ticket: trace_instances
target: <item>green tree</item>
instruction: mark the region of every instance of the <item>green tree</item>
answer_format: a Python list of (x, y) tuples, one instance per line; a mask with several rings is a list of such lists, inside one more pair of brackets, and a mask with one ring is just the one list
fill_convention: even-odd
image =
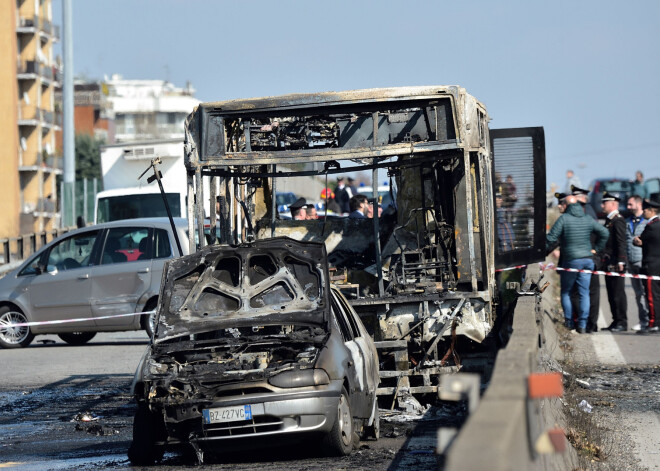
[(87, 134), (82, 133), (75, 136), (75, 153), (76, 167), (75, 180), (101, 178), (100, 147), (104, 141), (98, 140)]

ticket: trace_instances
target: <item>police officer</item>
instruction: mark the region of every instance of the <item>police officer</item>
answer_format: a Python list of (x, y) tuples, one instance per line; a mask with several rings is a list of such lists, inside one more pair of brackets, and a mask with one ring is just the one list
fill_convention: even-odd
[[(653, 201), (643, 200), (643, 216), (648, 219), (646, 226), (641, 235), (633, 239), (633, 244), (642, 247), (642, 273), (651, 276), (660, 276), (660, 224), (658, 221), (658, 214), (660, 210), (660, 203)], [(652, 280), (647, 280), (646, 287), (647, 298), (649, 307), (649, 322), (648, 326), (638, 332), (642, 334), (651, 333), (656, 333), (660, 330), (656, 318), (656, 313), (660, 308), (660, 281)]]
[[(620, 199), (606, 191), (602, 195), (602, 207), (607, 216), (605, 226), (609, 231), (610, 235), (603, 252), (603, 263), (608, 271), (621, 273), (625, 273), (627, 262), (627, 232), (625, 219), (620, 215), (618, 210)], [(627, 300), (625, 292), (625, 278), (618, 276), (605, 276), (605, 283), (613, 321), (606, 329), (615, 332), (627, 331)]]

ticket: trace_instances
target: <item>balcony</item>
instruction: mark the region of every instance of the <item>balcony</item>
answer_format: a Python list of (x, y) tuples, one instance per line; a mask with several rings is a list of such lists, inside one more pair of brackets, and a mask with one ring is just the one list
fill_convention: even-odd
[(58, 25), (54, 25), (49, 21), (34, 15), (33, 17), (19, 17), (17, 22), (16, 33), (31, 34), (39, 32), (43, 37), (52, 39), (54, 41), (59, 41), (60, 37), (60, 29)]
[(43, 65), (36, 61), (26, 61), (17, 65), (17, 73), (19, 79), (28, 79), (33, 80), (39, 78), (46, 82), (46, 85), (49, 85), (51, 81), (61, 82), (62, 78), (62, 71), (56, 66), (49, 66)]
[(40, 124), (45, 127), (61, 127), (62, 123), (62, 117), (60, 113), (56, 113), (52, 111), (40, 109), (32, 105), (20, 105), (18, 111), (18, 122), (19, 126), (36, 126)]

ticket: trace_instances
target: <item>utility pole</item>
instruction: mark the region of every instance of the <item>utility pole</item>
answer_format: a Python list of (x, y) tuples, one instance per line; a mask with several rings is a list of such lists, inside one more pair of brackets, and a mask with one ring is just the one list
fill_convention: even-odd
[(74, 198), (75, 176), (74, 102), (73, 76), (74, 72), (73, 63), (72, 0), (63, 0), (63, 72), (64, 80), (62, 92), (63, 100), (63, 149), (64, 153), (63, 166), (63, 191), (61, 205), (62, 216), (61, 221), (61, 226), (73, 226), (75, 219), (75, 203)]

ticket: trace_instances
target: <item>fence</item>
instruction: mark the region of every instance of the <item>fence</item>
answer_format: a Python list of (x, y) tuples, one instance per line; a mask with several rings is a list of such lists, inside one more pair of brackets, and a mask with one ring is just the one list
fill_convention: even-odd
[(95, 178), (79, 180), (73, 183), (67, 183), (61, 182), (60, 187), (60, 194), (61, 226), (64, 227), (76, 226), (78, 217), (81, 216), (87, 224), (94, 221), (94, 207), (96, 194), (103, 189), (102, 181)]
[(71, 227), (65, 227), (39, 233), (33, 233), (11, 238), (0, 239), (0, 249), (2, 250), (0, 258), (0, 276), (7, 271), (13, 268), (32, 255), (49, 242), (72, 229)]

